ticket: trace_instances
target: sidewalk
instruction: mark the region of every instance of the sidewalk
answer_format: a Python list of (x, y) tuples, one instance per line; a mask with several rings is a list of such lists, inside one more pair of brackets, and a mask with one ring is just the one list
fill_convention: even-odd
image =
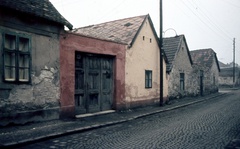
[(213, 94), (202, 97), (196, 97), (192, 98), (188, 97), (182, 99), (172, 100), (169, 104), (162, 107), (156, 106), (150, 106), (142, 108), (133, 109), (126, 111), (122, 111), (110, 113), (103, 115), (92, 116), (83, 118), (68, 120), (56, 120), (44, 122), (36, 123), (31, 123), (24, 125), (19, 125), (3, 127), (0, 128), (0, 147), (16, 147), (17, 145), (21, 145), (29, 143), (43, 140), (61, 136), (78, 132), (81, 132), (90, 130), (121, 123), (129, 121), (147, 116), (158, 113), (172, 110), (183, 107), (215, 98), (228, 94), (226, 93), (222, 93), (221, 92)]

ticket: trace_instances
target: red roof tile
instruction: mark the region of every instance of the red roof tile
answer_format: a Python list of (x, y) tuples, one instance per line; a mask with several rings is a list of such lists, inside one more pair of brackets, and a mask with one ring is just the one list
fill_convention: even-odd
[(141, 28), (142, 24), (144, 21), (148, 16), (149, 15), (144, 15), (140, 16), (128, 18), (112, 21), (94, 25), (83, 27), (76, 29), (75, 29), (71, 32), (86, 36), (104, 40), (111, 41), (124, 44), (131, 45), (131, 44), (140, 28)]

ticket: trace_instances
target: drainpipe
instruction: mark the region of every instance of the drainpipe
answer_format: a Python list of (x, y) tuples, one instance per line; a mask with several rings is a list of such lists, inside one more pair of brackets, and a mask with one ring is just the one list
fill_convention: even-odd
[(163, 52), (162, 48), (163, 46), (163, 39), (162, 35), (163, 31), (163, 23), (162, 19), (163, 15), (162, 14), (162, 0), (160, 0), (160, 34), (159, 32), (160, 36), (159, 43), (160, 50), (159, 54), (160, 52), (160, 106), (163, 106)]

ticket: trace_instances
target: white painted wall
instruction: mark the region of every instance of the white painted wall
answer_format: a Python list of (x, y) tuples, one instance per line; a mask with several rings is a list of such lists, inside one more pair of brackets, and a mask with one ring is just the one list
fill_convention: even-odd
[[(159, 87), (160, 89), (159, 82), (160, 75), (159, 68), (159, 48), (153, 32), (151, 28), (148, 20), (146, 20), (134, 43), (132, 47), (126, 50), (126, 56), (125, 73), (126, 71), (125, 80), (126, 101), (129, 102), (159, 98)], [(145, 70), (152, 70), (152, 88), (145, 88)], [(166, 97), (168, 93), (167, 89), (166, 70), (166, 64), (164, 59), (163, 65), (164, 69), (163, 68), (164, 76), (164, 95), (162, 96)], [(144, 39), (143, 41), (143, 37), (144, 35)]]

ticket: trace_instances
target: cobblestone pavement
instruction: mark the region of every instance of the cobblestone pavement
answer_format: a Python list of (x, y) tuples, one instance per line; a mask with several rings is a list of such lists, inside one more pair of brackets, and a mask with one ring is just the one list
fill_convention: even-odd
[(28, 149), (37, 148), (35, 149), (50, 148), (98, 148), (109, 149), (142, 148), (184, 149), (219, 149), (223, 148), (232, 140), (236, 138), (240, 138), (240, 95), (240, 91), (234, 91), (232, 96), (220, 97), (182, 108), (162, 113), (152, 115), (116, 125), (85, 132), (65, 136), (37, 143), (22, 147)]

